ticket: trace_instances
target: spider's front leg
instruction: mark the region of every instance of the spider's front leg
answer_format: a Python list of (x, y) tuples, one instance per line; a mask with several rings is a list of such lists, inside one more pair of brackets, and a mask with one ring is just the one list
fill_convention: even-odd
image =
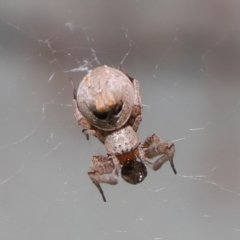
[(132, 82), (134, 89), (133, 107), (131, 115), (127, 123), (127, 124), (131, 126), (136, 133), (137, 131), (139, 126), (142, 120), (142, 112), (141, 99), (139, 91), (139, 84), (138, 80), (131, 78), (127, 75), (130, 79)]
[[(173, 159), (175, 151), (175, 148), (174, 143), (170, 142), (163, 142), (159, 137), (154, 134), (152, 136), (148, 137), (145, 141), (142, 146), (144, 150), (144, 156), (141, 157), (143, 162), (154, 170), (157, 170), (161, 168), (163, 164), (167, 161), (170, 161), (171, 166), (175, 174), (177, 174), (177, 172), (174, 165)], [(144, 158), (150, 158), (150, 159), (155, 157), (159, 155), (163, 155), (153, 163), (149, 162)]]
[[(116, 157), (114, 156), (109, 156), (107, 157), (99, 155), (97, 156), (93, 156), (92, 165), (88, 172), (88, 174), (92, 181), (98, 189), (101, 194), (104, 201), (105, 203), (106, 201), (106, 197), (105, 199), (104, 193), (100, 185), (100, 183), (107, 183), (111, 185), (113, 185), (117, 184), (120, 167), (119, 163)], [(115, 170), (114, 175), (104, 175), (106, 174), (110, 174), (112, 173), (115, 168)]]
[(139, 84), (138, 80), (134, 79), (133, 79), (134, 93), (134, 104), (133, 108), (132, 115), (135, 119), (132, 127), (135, 132), (137, 132), (139, 126), (142, 120), (142, 112), (141, 99), (139, 89)]

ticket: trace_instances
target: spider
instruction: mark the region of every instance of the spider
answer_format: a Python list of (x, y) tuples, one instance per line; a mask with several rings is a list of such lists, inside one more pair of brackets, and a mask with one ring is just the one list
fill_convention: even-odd
[[(121, 71), (107, 66), (100, 66), (90, 71), (82, 80), (77, 91), (72, 81), (73, 97), (73, 104), (75, 111), (75, 116), (78, 124), (84, 127), (83, 132), (86, 136), (88, 141), (90, 135), (94, 136), (105, 145), (107, 156), (97, 155), (92, 157), (92, 165), (88, 172), (89, 177), (98, 189), (105, 203), (106, 199), (100, 183), (107, 183), (113, 185), (117, 184), (120, 170), (122, 178), (130, 184), (137, 184), (143, 181), (147, 174), (147, 170), (146, 165), (156, 171), (168, 160), (175, 174), (177, 173), (173, 162), (175, 147), (173, 142), (164, 142), (155, 134), (148, 137), (142, 144), (138, 137), (137, 130), (142, 119), (141, 106), (141, 100), (139, 92), (139, 81), (127, 75), (121, 68)], [(162, 155), (153, 163), (146, 159), (151, 159), (160, 155)]]

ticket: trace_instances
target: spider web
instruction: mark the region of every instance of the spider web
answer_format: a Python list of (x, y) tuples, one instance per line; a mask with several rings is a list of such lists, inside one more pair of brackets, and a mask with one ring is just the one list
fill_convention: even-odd
[[(239, 2), (230, 0), (202, 1), (100, 1), (11, 1), (0, 1), (1, 106), (0, 183), (1, 202), (0, 207), (0, 239), (179, 239), (239, 239), (240, 231), (240, 187), (239, 183), (240, 129), (239, 125), (240, 113), (239, 48)], [(142, 141), (153, 132), (166, 141), (175, 141), (176, 147), (175, 164), (178, 174), (174, 175), (168, 162), (158, 172), (148, 171), (148, 177), (140, 185), (132, 186), (119, 179), (118, 185), (114, 186), (102, 185), (108, 203), (103, 202), (100, 195), (88, 178), (87, 173), (93, 155), (106, 153), (104, 147), (94, 137), (87, 141), (73, 115), (72, 94), (69, 78), (77, 85), (90, 69), (102, 65), (106, 65), (117, 68), (121, 63), (127, 73), (140, 81), (140, 89), (143, 105), (143, 119), (139, 131), (139, 136)]]

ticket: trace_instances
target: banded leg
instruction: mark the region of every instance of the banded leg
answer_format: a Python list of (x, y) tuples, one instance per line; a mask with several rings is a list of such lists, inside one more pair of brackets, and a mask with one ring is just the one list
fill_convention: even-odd
[(135, 91), (134, 98), (134, 104), (132, 112), (132, 116), (136, 118), (135, 119), (132, 127), (135, 132), (137, 132), (139, 126), (142, 120), (142, 112), (141, 99), (139, 91), (139, 84), (138, 80), (134, 79), (133, 78), (134, 93)]
[(149, 158), (150, 159), (155, 157), (159, 155), (163, 155), (153, 163), (149, 162), (148, 160), (144, 159), (145, 164), (152, 168), (153, 170), (157, 170), (161, 168), (163, 164), (167, 161), (169, 161), (173, 170), (176, 175), (177, 173), (177, 172), (174, 165), (173, 159), (175, 151), (175, 148), (174, 143), (170, 142), (163, 142), (159, 137), (154, 134), (153, 135), (147, 138), (143, 144), (143, 148), (145, 148), (145, 158)]
[[(117, 184), (120, 167), (120, 166), (116, 157), (114, 156), (109, 156), (107, 157), (99, 155), (97, 156), (93, 156), (92, 165), (88, 172), (88, 174), (92, 181), (98, 189), (105, 203), (106, 201), (106, 197), (105, 199), (104, 193), (100, 185), (100, 183), (107, 183), (111, 185), (113, 185)], [(106, 174), (110, 174), (112, 173), (115, 168), (114, 175), (103, 175)]]
[(103, 145), (105, 141), (105, 137), (101, 130), (95, 131), (97, 130), (91, 129), (84, 129), (83, 128), (82, 133), (86, 135), (87, 140), (89, 140), (89, 135), (93, 136), (99, 139), (99, 141), (103, 143)]

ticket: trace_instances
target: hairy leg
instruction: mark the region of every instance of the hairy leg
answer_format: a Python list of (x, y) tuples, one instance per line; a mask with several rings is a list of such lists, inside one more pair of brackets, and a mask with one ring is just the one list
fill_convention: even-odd
[[(116, 157), (114, 156), (109, 156), (107, 157), (99, 155), (97, 156), (93, 156), (92, 165), (88, 172), (88, 174), (92, 181), (98, 189), (100, 192), (104, 201), (106, 202), (106, 198), (105, 197), (102, 189), (100, 185), (100, 183), (106, 183), (112, 185), (113, 185), (117, 184), (120, 167), (120, 166)], [(106, 174), (110, 174), (112, 173), (115, 168), (115, 170), (114, 175), (104, 175)]]
[[(154, 170), (157, 170), (161, 168), (163, 164), (167, 161), (169, 161), (173, 170), (176, 175), (177, 173), (177, 172), (174, 165), (173, 159), (175, 151), (175, 148), (174, 143), (170, 142), (163, 142), (159, 137), (154, 134), (152, 136), (148, 137), (145, 141), (142, 146), (144, 150), (144, 159), (143, 161), (150, 167)], [(160, 155), (163, 155), (159, 158), (153, 163), (145, 159), (145, 158), (149, 158), (150, 159)]]

